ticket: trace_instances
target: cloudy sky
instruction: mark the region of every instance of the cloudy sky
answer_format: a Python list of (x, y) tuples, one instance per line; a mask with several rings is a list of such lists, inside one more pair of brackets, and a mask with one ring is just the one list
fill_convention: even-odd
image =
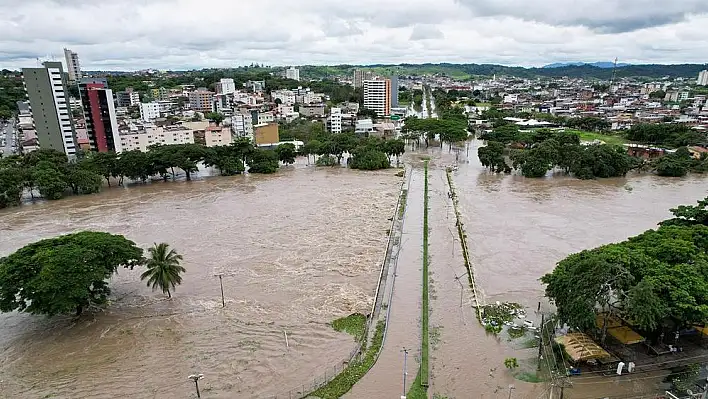
[(616, 57), (627, 63), (708, 63), (708, 0), (324, 0), (0, 0), (0, 68), (13, 68), (36, 65), (36, 58), (62, 58), (62, 48), (67, 47), (79, 53), (83, 69), (92, 70), (181, 69), (236, 66), (254, 63), (273, 65), (453, 62), (458, 63), (496, 63), (508, 65), (539, 66), (554, 62), (575, 61), (610, 61)]

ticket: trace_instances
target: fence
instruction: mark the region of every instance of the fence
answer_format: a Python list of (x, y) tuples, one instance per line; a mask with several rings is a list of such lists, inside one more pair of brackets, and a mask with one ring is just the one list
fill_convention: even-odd
[[(387, 270), (386, 266), (391, 256), (392, 248), (392, 238), (395, 233), (396, 224), (400, 220), (399, 215), (399, 209), (402, 204), (404, 189), (409, 178), (409, 173), (406, 173), (406, 177), (401, 184), (399, 191), (398, 199), (393, 214), (381, 267), (379, 278), (370, 314), (366, 326), (363, 342), (359, 342), (355, 348), (350, 352), (349, 356), (330, 368), (322, 374), (310, 381), (281, 394), (263, 397), (266, 399), (300, 399), (305, 397), (330, 382), (347, 368), (351, 362), (359, 360), (359, 357), (363, 355), (362, 351), (363, 343), (368, 341), (371, 326), (377, 324), (378, 318), (373, 316), (380, 311), (383, 293), (382, 286), (382, 282)], [(388, 324), (388, 316), (385, 319), (384, 337)], [(376, 360), (383, 349), (383, 342), (376, 356)], [(402, 220), (399, 228), (402, 224)]]
[(464, 260), (468, 275), (468, 279), (471, 286), (476, 307), (478, 320), (482, 322), (482, 314), (481, 314), (484, 304), (478, 292), (473, 267), (470, 260), (467, 243), (466, 236), (458, 207), (458, 199), (453, 181), (452, 180), (451, 171), (448, 169), (446, 173), (456, 219), (456, 225), (463, 253)]

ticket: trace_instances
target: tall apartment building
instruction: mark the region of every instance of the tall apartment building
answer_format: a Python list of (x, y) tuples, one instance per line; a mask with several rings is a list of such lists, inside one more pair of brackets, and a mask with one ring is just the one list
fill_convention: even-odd
[(294, 67), (291, 67), (286, 70), (286, 78), (298, 81), (300, 80), (299, 71), (300, 70)]
[(131, 88), (126, 88), (126, 90), (121, 92), (116, 92), (116, 101), (118, 107), (124, 107), (135, 106), (140, 104), (140, 100), (139, 93)]
[(168, 126), (160, 127), (152, 125), (146, 125), (131, 128), (120, 133), (117, 152), (136, 150), (147, 152), (150, 146), (158, 144), (164, 145), (179, 144), (193, 144), (195, 141), (194, 134), (194, 130), (183, 126)]
[(390, 104), (391, 102), (391, 107), (398, 107), (398, 76), (393, 74), (390, 78), (391, 84), (391, 97)]
[(215, 84), (217, 94), (231, 94), (235, 92), (236, 88), (234, 80), (230, 78), (222, 78), (219, 82)]
[(63, 152), (69, 156), (75, 155), (78, 148), (76, 134), (69, 106), (67, 90), (67, 84), (61, 62), (45, 62), (41, 68), (22, 68), (25, 88), (29, 101), (39, 144), (41, 148), (50, 148)]
[(378, 117), (390, 115), (391, 103), (391, 83), (390, 79), (372, 79), (372, 80), (363, 80), (364, 96), (364, 108), (372, 110), (376, 112)]
[(706, 86), (708, 86), (708, 70), (704, 70), (699, 73), (697, 81), (697, 85)]
[(148, 103), (140, 103), (140, 111), (141, 119), (146, 122), (150, 122), (160, 117), (160, 104), (157, 102), (152, 102)]
[(373, 72), (372, 71), (356, 69), (354, 72), (354, 88), (358, 88), (363, 87), (363, 82), (366, 80), (370, 80), (374, 78), (375, 76)]
[(212, 112), (213, 108), (214, 93), (209, 91), (204, 88), (200, 88), (188, 94), (190, 109), (196, 111), (205, 113)]
[(69, 80), (73, 82), (79, 81), (82, 77), (82, 76), (78, 54), (70, 50), (65, 48), (64, 50), (64, 54), (67, 67), (67, 71), (69, 75)]
[(91, 150), (99, 152), (117, 151), (117, 146), (116, 141), (119, 141), (118, 132), (118, 126), (114, 104), (112, 90), (108, 89), (106, 78), (93, 79), (83, 78), (78, 86), (83, 108), (87, 134)]
[(232, 129), (235, 135), (241, 137), (252, 137), (254, 133), (253, 124), (253, 119), (251, 114), (235, 113), (231, 118), (232, 125)]
[(341, 133), (342, 131), (342, 115), (341, 108), (331, 108), (329, 120), (330, 132), (334, 134)]

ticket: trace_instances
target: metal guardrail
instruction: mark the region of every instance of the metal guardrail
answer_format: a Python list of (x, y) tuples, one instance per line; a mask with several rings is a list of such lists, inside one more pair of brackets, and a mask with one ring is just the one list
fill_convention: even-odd
[[(265, 397), (265, 399), (302, 399), (331, 381), (348, 367), (348, 365), (362, 355), (363, 342), (359, 342), (346, 359), (344, 359), (336, 365), (332, 367), (332, 372), (326, 372), (310, 381), (283, 393)], [(387, 270), (386, 265), (390, 257), (392, 237), (395, 233), (395, 228), (402, 200), (402, 194), (410, 179), (410, 172), (406, 170), (404, 179), (401, 184), (399, 189), (398, 200), (394, 210), (383, 259), (381, 262), (381, 269), (379, 274), (379, 278), (373, 302), (366, 326), (364, 337), (364, 342), (368, 342), (371, 326), (376, 324), (377, 320), (373, 317), (381, 305), (379, 296), (383, 294), (381, 287), (384, 275)], [(375, 357), (374, 365), (375, 364), (384, 346), (390, 311), (390, 306), (388, 306), (382, 343)], [(401, 230), (402, 228), (403, 220), (401, 220)]]

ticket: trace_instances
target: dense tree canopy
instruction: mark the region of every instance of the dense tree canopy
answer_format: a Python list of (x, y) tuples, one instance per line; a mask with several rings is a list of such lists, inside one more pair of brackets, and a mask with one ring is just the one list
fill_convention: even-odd
[(53, 315), (70, 312), (81, 313), (87, 306), (105, 304), (110, 291), (106, 280), (121, 267), (131, 268), (144, 264), (143, 251), (131, 241), (122, 236), (98, 232), (81, 232), (42, 240), (28, 245), (0, 260), (0, 311), (6, 312), (19, 311), (36, 314)]
[(699, 203), (699, 207), (680, 207), (672, 211), (680, 217), (669, 221), (655, 230), (651, 230), (621, 243), (607, 245), (571, 255), (558, 263), (554, 271), (542, 277), (541, 281), (546, 285), (546, 295), (555, 303), (561, 321), (582, 329), (594, 329), (596, 314), (602, 313), (619, 315), (644, 331), (653, 332), (668, 320), (680, 326), (708, 322), (708, 226), (703, 224), (702, 213), (708, 202), (707, 198)]
[(649, 144), (662, 145), (675, 148), (683, 146), (706, 144), (708, 141), (705, 134), (693, 129), (688, 125), (673, 123), (669, 123), (651, 124), (647, 123), (634, 125), (627, 133), (627, 138), (630, 140)]

